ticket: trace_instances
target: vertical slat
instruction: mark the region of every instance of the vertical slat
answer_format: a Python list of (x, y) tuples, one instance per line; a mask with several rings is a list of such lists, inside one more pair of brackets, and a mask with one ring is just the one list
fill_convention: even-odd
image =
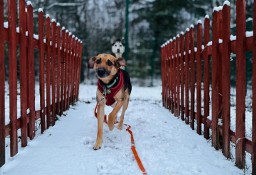
[(20, 26), (20, 43), (23, 43), (21, 44), (20, 45), (20, 96), (21, 116), (21, 146), (23, 147), (27, 146), (27, 135), (28, 131), (27, 124), (27, 78), (26, 74), (27, 66), (27, 49), (26, 28), (26, 18), (25, 5), (25, 1), (21, 0), (19, 2)]
[(74, 58), (75, 62), (75, 66), (74, 68), (75, 72), (74, 70), (75, 82), (74, 96), (74, 100), (76, 101), (78, 100), (77, 97), (77, 92), (78, 94), (77, 90), (79, 85), (78, 82), (78, 68), (79, 64), (78, 59), (78, 43), (79, 45), (78, 40), (76, 36), (75, 41), (75, 50), (74, 52), (75, 56)]
[(56, 109), (56, 60), (56, 51), (55, 47), (56, 39), (56, 21), (52, 20), (52, 27), (51, 29), (52, 33), (52, 38), (51, 43), (52, 41), (51, 50), (52, 57), (51, 68), (51, 75), (52, 91), (52, 123), (53, 127), (55, 125)]
[(177, 96), (176, 94), (177, 99), (176, 104), (176, 116), (178, 116), (179, 118), (180, 112), (180, 37), (178, 34), (177, 38), (176, 51), (177, 49), (176, 61), (176, 65), (177, 69), (176, 67), (177, 77), (177, 83), (176, 88), (177, 88), (176, 92), (177, 90)]
[(245, 107), (246, 85), (246, 68), (245, 47), (245, 29), (246, 31), (245, 22), (246, 18), (245, 13), (245, 0), (240, 0), (236, 2), (236, 34), (237, 38), (236, 43), (236, 56), (237, 54), (236, 63), (236, 165), (240, 168), (244, 168), (245, 144), (245, 139), (244, 141), (245, 133)]
[(210, 66), (209, 64), (210, 56), (208, 56), (208, 52), (209, 50), (207, 46), (207, 45), (210, 40), (210, 32), (209, 34), (210, 28), (210, 21), (208, 16), (207, 15), (204, 21), (204, 45), (207, 50), (203, 53), (205, 53), (204, 58), (204, 137), (207, 139), (209, 139), (209, 128), (207, 125), (207, 118), (209, 115), (209, 108), (210, 102), (209, 91), (210, 73)]
[(38, 24), (39, 42), (39, 58), (40, 62), (39, 67), (39, 72), (40, 90), (40, 110), (41, 128), (41, 133), (43, 133), (44, 132), (46, 128), (45, 115), (45, 95), (44, 70), (45, 66), (44, 64), (45, 60), (44, 43), (44, 20), (43, 13), (42, 11), (38, 13)]
[(81, 72), (82, 58), (83, 45), (81, 41), (80, 40), (79, 47), (79, 69), (78, 67), (79, 71), (78, 75), (79, 75), (78, 90), (77, 98), (78, 100), (79, 93), (79, 89), (80, 85), (79, 87), (80, 83), (80, 78)]
[(167, 43), (167, 52), (166, 69), (166, 78), (167, 88), (166, 86), (167, 90), (167, 95), (166, 93), (167, 97), (166, 99), (167, 101), (167, 108), (170, 109), (171, 109), (172, 101), (172, 41), (171, 41)]
[(27, 7), (27, 21), (28, 39), (28, 63), (27, 70), (28, 68), (28, 77), (29, 85), (28, 89), (29, 95), (29, 108), (30, 112), (29, 123), (29, 136), (31, 140), (34, 138), (35, 134), (35, 82), (34, 63), (34, 40), (33, 36), (34, 32), (33, 11), (33, 8), (31, 4), (30, 3)]
[(73, 44), (72, 35), (73, 34), (69, 33), (69, 40), (70, 44), (69, 51), (68, 55), (69, 53), (68, 60), (68, 107), (71, 103), (71, 97), (70, 99), (71, 93), (71, 82), (72, 66), (72, 50)]
[[(5, 164), (5, 77), (4, 50), (4, 40), (2, 39), (0, 41), (0, 167)], [(2, 24), (3, 24), (4, 20), (4, 4), (3, 0), (0, 0), (0, 24)], [(1, 25), (0, 28), (0, 38), (5, 38), (4, 37), (4, 30), (3, 25)]]
[(68, 53), (67, 55), (68, 50), (67, 52), (68, 48), (68, 32), (69, 31), (65, 30), (65, 42), (64, 57), (64, 75), (62, 76), (66, 77), (64, 79), (64, 110), (68, 109), (67, 108), (67, 63), (68, 65), (67, 61)]
[(195, 63), (194, 58), (195, 60), (194, 47), (194, 26), (191, 26), (190, 31), (190, 46), (189, 44), (190, 52), (191, 52), (190, 55), (189, 60), (190, 58), (191, 72), (190, 86), (191, 96), (191, 108), (190, 113), (191, 117), (191, 121), (190, 125), (193, 130), (194, 130), (194, 123), (195, 115), (194, 111), (195, 95), (195, 69), (194, 67)]
[(184, 120), (184, 35), (185, 34), (181, 33), (181, 39), (180, 37), (181, 43), (180, 41), (181, 55), (180, 61), (181, 71), (181, 120), (185, 121)]
[(72, 43), (71, 52), (71, 57), (70, 61), (71, 63), (70, 78), (71, 76), (70, 81), (71, 79), (70, 84), (71, 84), (70, 87), (70, 103), (72, 106), (73, 102), (73, 93), (74, 81), (73, 77), (74, 79), (73, 75), (74, 71), (74, 48), (75, 44), (74, 35), (72, 35), (72, 40), (71, 38)]
[(8, 11), (9, 37), (9, 90), (10, 98), (9, 102), (10, 110), (10, 119), (11, 129), (10, 140), (11, 138), (10, 147), (10, 151), (11, 157), (16, 155), (18, 151), (18, 147), (17, 128), (17, 122), (16, 124), (17, 116), (17, 72), (16, 47), (17, 43), (16, 42), (16, 2), (15, 0), (12, 0), (8, 1)]
[(46, 19), (46, 53), (46, 93), (47, 115), (47, 128), (49, 128), (51, 126), (52, 122), (52, 117), (51, 110), (52, 112), (51, 103), (51, 72), (50, 74), (51, 66), (51, 49), (50, 45), (51, 35), (51, 28), (50, 24), (51, 24), (49, 16), (47, 16)]
[(256, 0), (254, 0), (254, 6), (253, 23), (253, 34), (254, 32), (253, 39), (253, 71), (252, 90), (253, 88), (252, 108), (253, 112), (252, 110), (252, 174), (255, 175), (256, 173)]
[(176, 95), (176, 68), (175, 64), (176, 66), (176, 61), (175, 57), (176, 53), (176, 38), (174, 37), (172, 44), (172, 52), (173, 52), (171, 60), (172, 74), (170, 78), (172, 78), (172, 97), (171, 112), (174, 113), (175, 111)]
[(215, 149), (219, 149), (219, 133), (217, 129), (218, 127), (219, 106), (219, 98), (218, 71), (218, 64), (219, 58), (218, 49), (219, 29), (218, 17), (218, 13), (219, 12), (215, 11), (213, 13), (213, 30), (212, 51), (212, 143), (215, 148)]
[(222, 100), (222, 116), (223, 122), (222, 129), (223, 133), (222, 135), (223, 139), (222, 144), (223, 142), (223, 147), (222, 151), (224, 155), (228, 158), (230, 157), (230, 106), (230, 50), (229, 46), (230, 38), (230, 28), (226, 26), (230, 26), (230, 6), (226, 5), (224, 5), (223, 10), (223, 15), (222, 30), (223, 34), (222, 53), (222, 66), (224, 67), (222, 70), (222, 89), (223, 93)]
[(61, 33), (62, 33), (61, 36), (61, 48), (62, 46), (61, 51), (61, 113), (63, 113), (64, 109), (64, 99), (65, 101), (64, 94), (65, 78), (65, 39), (66, 41), (65, 33), (65, 29), (63, 26)]
[(196, 106), (197, 110), (196, 111), (197, 129), (197, 133), (201, 135), (201, 125), (202, 121), (201, 114), (201, 91), (202, 73), (202, 68), (201, 70), (202, 65), (201, 60), (202, 42), (202, 23), (200, 22), (198, 22), (197, 27), (197, 48), (196, 59), (197, 61), (196, 66), (197, 70), (196, 77), (197, 75), (196, 81), (197, 79), (197, 84), (196, 89), (197, 87), (197, 91), (196, 95), (197, 95), (196, 101), (197, 105)]
[(188, 28), (185, 34), (185, 43), (186, 41), (185, 46), (186, 51), (185, 60), (185, 123), (188, 124), (189, 124), (189, 60), (188, 62), (189, 58), (189, 31)]
[(61, 82), (60, 69), (61, 71), (60, 64), (61, 66), (60, 61), (60, 25), (61, 24), (57, 23), (57, 30), (56, 35), (57, 47), (56, 51), (57, 49), (57, 77), (56, 75), (57, 79), (57, 83), (56, 81), (57, 85), (57, 107), (56, 111), (59, 116), (61, 114), (60, 109), (60, 94)]

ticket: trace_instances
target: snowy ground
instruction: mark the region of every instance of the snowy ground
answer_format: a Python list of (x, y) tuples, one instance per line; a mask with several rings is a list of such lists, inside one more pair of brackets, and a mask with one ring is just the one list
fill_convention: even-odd
[[(93, 112), (95, 105), (95, 86), (84, 85), (80, 87), (80, 100), (76, 105), (71, 107), (66, 116), (62, 116), (58, 122), (43, 134), (37, 134), (37, 138), (30, 142), (26, 148), (20, 148), (18, 155), (13, 158), (7, 158), (7, 162), (0, 170), (0, 175), (55, 175), (59, 174), (68, 175), (138, 175), (142, 174), (137, 165), (130, 148), (130, 136), (123, 128), (122, 132), (115, 128), (111, 133), (105, 125), (104, 132), (104, 144), (102, 149), (95, 151), (92, 148), (96, 137), (97, 121), (94, 116)], [(134, 87), (131, 98), (130, 104), (125, 117), (125, 123), (130, 124), (135, 138), (136, 147), (139, 155), (149, 175), (217, 175), (241, 175), (244, 173), (234, 166), (234, 162), (225, 159), (221, 152), (214, 149), (209, 142), (202, 137), (198, 135), (193, 131), (179, 119), (175, 117), (166, 109), (162, 107), (161, 96), (161, 86), (151, 88)], [(106, 113), (112, 110), (108, 107)]]

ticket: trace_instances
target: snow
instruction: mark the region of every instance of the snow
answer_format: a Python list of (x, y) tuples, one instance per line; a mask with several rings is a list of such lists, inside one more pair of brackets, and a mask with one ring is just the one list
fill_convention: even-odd
[(209, 15), (207, 15), (206, 14), (205, 19), (209, 19)]
[(40, 8), (38, 10), (39, 14), (41, 12), (43, 12), (43, 10), (44, 9)]
[(223, 5), (224, 6), (225, 5), (230, 6), (230, 2), (229, 1), (225, 1)]
[(31, 6), (29, 5), (33, 6), (32, 5), (31, 1), (27, 1), (27, 6)]
[(219, 7), (214, 7), (213, 12), (218, 12), (222, 10), (223, 8), (223, 6), (217, 6)]
[(253, 35), (253, 31), (246, 31), (246, 37), (252, 37)]
[[(109, 174), (113, 175), (128, 174), (138, 175), (142, 174), (137, 165), (130, 148), (130, 136), (124, 129), (121, 131), (115, 128), (113, 131), (109, 131), (107, 126), (104, 124), (104, 141), (102, 149), (95, 151), (92, 149), (95, 139), (97, 128), (97, 121), (94, 116), (93, 111), (96, 104), (95, 97), (96, 86), (92, 85), (81, 85), (79, 101), (73, 106), (57, 121), (55, 126), (51, 127), (41, 135), (38, 131), (35, 139), (28, 142), (27, 148), (19, 148), (19, 153), (13, 158), (7, 157), (6, 163), (0, 170), (0, 175), (52, 175), (61, 174), (65, 175), (76, 174), (100, 175)], [(243, 171), (234, 166), (234, 162), (228, 160), (223, 156), (221, 151), (217, 151), (212, 147), (210, 142), (198, 135), (191, 128), (178, 118), (173, 116), (168, 109), (162, 108), (161, 86), (151, 88), (134, 86), (132, 91), (130, 103), (126, 113), (124, 123), (131, 125), (135, 140), (136, 148), (143, 164), (149, 175), (161, 174), (164, 175), (214, 175), (218, 174), (233, 175), (242, 175)], [(106, 115), (110, 112), (112, 108), (106, 107)], [(9, 147), (6, 148), (9, 156)]]

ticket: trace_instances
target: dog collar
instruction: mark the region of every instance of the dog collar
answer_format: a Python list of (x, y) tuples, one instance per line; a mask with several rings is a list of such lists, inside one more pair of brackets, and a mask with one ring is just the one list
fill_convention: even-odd
[(104, 84), (100, 79), (98, 82), (98, 88), (101, 93), (106, 97), (107, 101), (106, 105), (111, 106), (115, 101), (114, 97), (121, 88), (122, 88), (124, 84), (124, 80), (122, 71), (119, 70), (116, 76), (109, 84)]

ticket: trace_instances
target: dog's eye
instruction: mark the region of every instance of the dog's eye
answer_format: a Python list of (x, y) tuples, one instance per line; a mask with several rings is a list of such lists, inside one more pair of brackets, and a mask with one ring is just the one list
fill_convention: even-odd
[(101, 59), (97, 59), (96, 62), (96, 64), (100, 64), (102, 62)]
[(112, 66), (114, 64), (109, 60), (107, 60), (107, 64), (108, 66)]

